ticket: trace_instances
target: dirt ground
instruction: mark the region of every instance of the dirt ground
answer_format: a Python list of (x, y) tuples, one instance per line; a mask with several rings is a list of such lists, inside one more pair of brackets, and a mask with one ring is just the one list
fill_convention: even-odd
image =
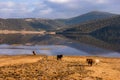
[[(34, 55), (25, 55), (7, 56), (2, 56), (1, 54), (0, 59), (0, 80), (120, 80), (120, 58), (115, 58), (97, 57), (79, 56), (63, 56), (62, 60), (56, 60), (56, 56), (52, 56), (38, 55), (32, 56)], [(87, 62), (86, 64), (86, 59), (89, 58), (94, 59), (98, 59), (101, 61), (97, 64), (93, 64), (93, 66), (88, 66)]]

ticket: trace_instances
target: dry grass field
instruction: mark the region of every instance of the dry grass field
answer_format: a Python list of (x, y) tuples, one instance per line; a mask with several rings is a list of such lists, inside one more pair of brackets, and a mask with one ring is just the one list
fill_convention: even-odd
[[(46, 57), (42, 55), (34, 55), (36, 56), (28, 55), (17, 55), (15, 56), (0, 56), (0, 80), (120, 80), (120, 58), (114, 58), (96, 57), (78, 56), (65, 56), (61, 59), (63, 60), (56, 60), (56, 56), (50, 56)], [(88, 66), (86, 62), (87, 57), (88, 58), (97, 59), (101, 60), (99, 61), (101, 62), (96, 65), (97, 64), (93, 64), (93, 66)]]

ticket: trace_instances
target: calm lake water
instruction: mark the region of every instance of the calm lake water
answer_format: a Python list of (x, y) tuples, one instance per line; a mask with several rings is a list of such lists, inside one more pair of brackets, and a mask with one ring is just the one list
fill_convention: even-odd
[(88, 35), (70, 35), (38, 35), (31, 35), (13, 34), (6, 35), (4, 34), (5, 35), (0, 35), (0, 54), (3, 55), (13, 55), (28, 54), (32, 54), (32, 51), (34, 51), (38, 54), (56, 55), (58, 54), (69, 55), (73, 55), (90, 56), (98, 56), (115, 57), (120, 57), (120, 46), (115, 43), (110, 44), (110, 43), (104, 41)]

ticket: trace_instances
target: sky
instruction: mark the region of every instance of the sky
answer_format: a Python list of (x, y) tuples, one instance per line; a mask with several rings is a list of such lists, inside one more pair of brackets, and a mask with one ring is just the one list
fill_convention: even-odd
[(100, 11), (109, 12), (117, 14), (120, 14), (120, 0), (0, 0), (0, 18), (45, 18), (49, 19), (64, 18), (68, 18), (77, 16), (91, 11)]

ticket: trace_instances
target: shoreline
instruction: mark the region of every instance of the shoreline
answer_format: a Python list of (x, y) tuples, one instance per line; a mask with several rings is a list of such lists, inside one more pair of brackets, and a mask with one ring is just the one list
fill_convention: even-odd
[(46, 31), (27, 31), (23, 30), (19, 31), (11, 30), (0, 30), (0, 34), (45, 34)]
[[(114, 57), (110, 56), (100, 56), (88, 55), (64, 55), (62, 56), (69, 57), (86, 57), (99, 58), (110, 58), (115, 59), (113, 58), (117, 59), (120, 59), (120, 57), (116, 57), (112, 56)], [(41, 54), (33, 55), (32, 53), (30, 54), (12, 54), (14, 55), (10, 54), (12, 55), (6, 54), (0, 54), (0, 57), (5, 56), (9, 56), (7, 57), (14, 56), (40, 56), (45, 55), (49, 57), (50, 56), (54, 57), (58, 55), (57, 54), (55, 55), (48, 55), (43, 53)]]
[(53, 35), (57, 33), (55, 32), (46, 32), (45, 30), (39, 31), (30, 31), (22, 30), (18, 31), (14, 30), (0, 30), (0, 34), (43, 34), (41, 35), (49, 34)]

